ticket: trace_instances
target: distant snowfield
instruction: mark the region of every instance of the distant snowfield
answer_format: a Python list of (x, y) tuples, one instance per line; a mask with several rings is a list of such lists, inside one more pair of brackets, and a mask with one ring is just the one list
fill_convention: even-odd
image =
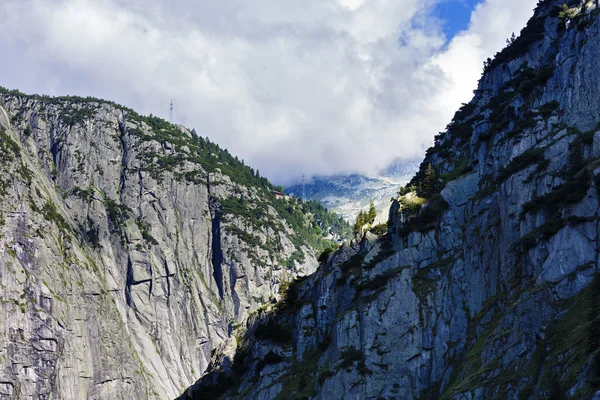
[[(357, 175), (322, 177), (314, 177), (305, 187), (307, 200), (316, 200), (329, 209), (340, 215), (349, 222), (353, 223), (359, 211), (367, 209), (372, 199), (379, 214), (376, 222), (386, 222), (391, 198), (396, 196), (400, 187), (408, 183), (418, 169), (421, 160), (410, 160), (408, 161), (397, 161), (381, 172), (380, 176), (371, 177), (362, 175)], [(302, 184), (297, 184), (286, 189), (286, 193), (302, 197)]]

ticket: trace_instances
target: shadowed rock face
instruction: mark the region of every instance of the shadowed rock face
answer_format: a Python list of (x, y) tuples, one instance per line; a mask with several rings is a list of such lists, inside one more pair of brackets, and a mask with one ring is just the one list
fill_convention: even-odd
[[(209, 201), (209, 208), (211, 209), (212, 223), (212, 248), (211, 246), (212, 253), (213, 277), (217, 285), (219, 296), (222, 300), (224, 295), (223, 288), (223, 255), (221, 247), (221, 212), (219, 204), (216, 200)], [(210, 189), (210, 184), (208, 186)]]
[[(276, 203), (270, 185), (213, 144), (195, 137), (188, 131), (110, 103), (92, 99), (29, 96), (3, 91), (0, 95), (0, 313), (0, 398), (107, 399), (174, 398), (202, 374), (214, 348), (230, 336), (233, 324), (276, 295), (281, 282), (314, 271), (317, 263), (303, 236), (294, 231), (284, 208), (297, 203)], [(304, 254), (302, 265), (289, 259), (301, 250)]]
[(330, 399), (448, 399), (600, 398), (599, 342), (600, 326), (599, 230), (600, 140), (600, 72), (596, 65), (600, 55), (600, 15), (594, 2), (574, 5), (562, 14), (562, 1), (542, 0), (523, 34), (488, 65), (471, 103), (462, 108), (433, 148), (428, 151), (419, 173), (411, 183), (416, 189), (391, 205), (388, 234), (380, 239), (369, 234), (340, 248), (314, 274), (290, 287), (287, 300), (250, 318), (238, 344), (229, 343), (214, 354), (208, 374), (181, 397), (185, 399), (224, 398), (247, 399), (297, 398)]

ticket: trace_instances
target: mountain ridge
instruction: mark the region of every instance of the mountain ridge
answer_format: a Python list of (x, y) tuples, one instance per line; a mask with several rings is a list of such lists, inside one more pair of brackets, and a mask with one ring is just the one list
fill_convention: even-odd
[(317, 272), (290, 285), (281, 302), (252, 316), (236, 338), (215, 352), (207, 374), (179, 398), (185, 400), (204, 398), (251, 399), (301, 398), (322, 399), (447, 399), (600, 398), (599, 320), (600, 251), (600, 120), (600, 75), (594, 65), (600, 54), (600, 13), (597, 2), (542, 0), (519, 37), (487, 63), (472, 101), (461, 108), (427, 153), (415, 177), (400, 192), (390, 208), (387, 234), (379, 236), (367, 233), (346, 244), (323, 260)]
[(276, 296), (281, 283), (312, 271), (317, 265), (315, 254), (332, 243), (324, 238), (334, 231), (346, 236), (350, 228), (317, 204), (276, 197), (273, 186), (250, 167), (209, 140), (153, 116), (146, 117), (114, 103), (91, 98), (38, 96), (0, 89), (0, 197), (0, 301), (3, 311), (0, 340), (0, 397), (7, 398), (173, 398), (200, 376), (208, 364), (212, 350), (229, 337), (235, 324)]

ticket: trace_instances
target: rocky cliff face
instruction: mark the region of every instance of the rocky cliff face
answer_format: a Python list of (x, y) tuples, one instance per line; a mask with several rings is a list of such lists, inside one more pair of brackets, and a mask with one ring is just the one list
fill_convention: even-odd
[(213, 349), (231, 335), (234, 325), (277, 294), (281, 282), (313, 271), (317, 265), (312, 248), (323, 244), (314, 229), (306, 228), (317, 222), (302, 213), (299, 202), (275, 198), (272, 185), (233, 156), (187, 130), (153, 117), (142, 117), (130, 110), (108, 102), (91, 99), (30, 96), (4, 90), (0, 95), (0, 301), (0, 398), (81, 399), (172, 399), (197, 379), (207, 366)]
[(516, 41), (488, 62), (472, 102), (462, 108), (426, 155), (420, 171), (391, 208), (389, 233), (379, 238), (366, 234), (333, 253), (310, 278), (294, 282), (283, 301), (249, 319), (246, 332), (215, 354), (210, 373), (186, 392), (182, 399), (227, 398), (252, 399), (459, 399), (600, 398), (600, 285), (599, 270), (600, 110), (600, 73), (596, 65), (600, 55), (600, 16), (597, 2), (573, 3), (562, 8), (562, 1), (541, 0), (532, 19)]

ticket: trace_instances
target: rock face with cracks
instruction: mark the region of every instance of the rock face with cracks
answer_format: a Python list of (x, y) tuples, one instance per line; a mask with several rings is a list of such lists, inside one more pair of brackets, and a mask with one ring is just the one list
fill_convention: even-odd
[(30, 96), (4, 90), (0, 94), (0, 340), (0, 398), (79, 399), (173, 399), (200, 376), (209, 363), (213, 349), (230, 337), (236, 323), (276, 296), (281, 283), (313, 271), (317, 265), (310, 242), (317, 240), (303, 225), (316, 222), (301, 212), (301, 204), (293, 199), (277, 199), (270, 184), (236, 158), (194, 133), (153, 117), (144, 117), (117, 104), (93, 99)]
[(532, 19), (514, 42), (488, 62), (472, 101), (459, 110), (446, 130), (427, 153), (419, 172), (391, 208), (387, 235), (359, 237), (332, 254), (314, 274), (289, 286), (285, 300), (251, 317), (236, 339), (216, 350), (208, 373), (182, 395), (182, 399), (226, 398), (231, 399), (493, 399), (600, 398), (600, 285), (599, 270), (600, 110), (600, 11), (595, 1), (585, 2), (540, 1)]

